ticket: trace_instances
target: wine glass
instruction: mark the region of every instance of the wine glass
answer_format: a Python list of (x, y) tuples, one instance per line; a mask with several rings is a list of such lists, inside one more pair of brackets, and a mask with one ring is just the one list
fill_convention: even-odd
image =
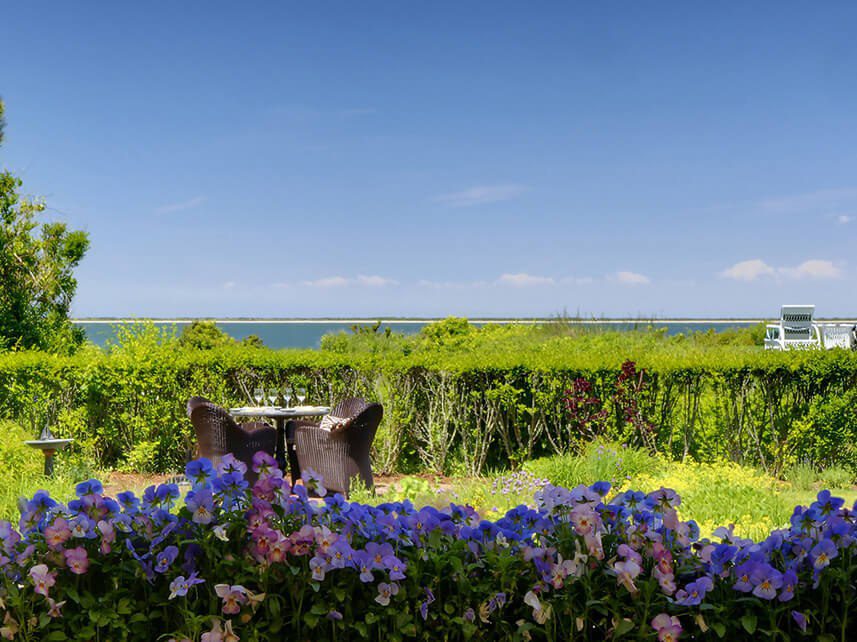
[(298, 401), (302, 406), (307, 396), (307, 391), (305, 387), (301, 386), (296, 389), (296, 394)]
[(264, 389), (261, 387), (256, 387), (253, 392), (253, 398), (255, 399), (257, 406), (259, 406), (264, 396)]
[(268, 400), (271, 407), (275, 407), (279, 394), (279, 390), (276, 388), (270, 388), (268, 391)]
[(283, 394), (283, 396), (285, 400), (286, 404), (286, 408), (288, 408), (293, 394), (292, 387), (288, 386), (284, 389)]

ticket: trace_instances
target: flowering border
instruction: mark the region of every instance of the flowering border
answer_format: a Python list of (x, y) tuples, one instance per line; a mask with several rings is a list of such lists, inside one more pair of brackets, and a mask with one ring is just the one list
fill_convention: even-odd
[(547, 485), (537, 492), (532, 506), (520, 505), (496, 521), (483, 520), (471, 506), (416, 507), (407, 501), (368, 506), (327, 495), (318, 476), (307, 474), (304, 485), (290, 486), (269, 456), (259, 452), (252, 463), (259, 480), (249, 489), (244, 465), (227, 455), (216, 468), (205, 458), (189, 463), (185, 472), (191, 486), (181, 505), (178, 485), (149, 486), (140, 498), (126, 491), (110, 499), (96, 479), (77, 485), (76, 498), (63, 505), (41, 490), (25, 505), (18, 528), (0, 521), (0, 637), (11, 640), (167, 639), (212, 642), (277, 639), (286, 634), (312, 640), (383, 639), (608, 639), (622, 636), (670, 641), (686, 634), (720, 637), (848, 639), (855, 632), (857, 520), (854, 510), (824, 490), (810, 507), (797, 507), (788, 526), (759, 543), (736, 537), (730, 528), (717, 529), (714, 540), (700, 539), (696, 523), (678, 519), (679, 496), (671, 490), (614, 494), (606, 482), (569, 489)]

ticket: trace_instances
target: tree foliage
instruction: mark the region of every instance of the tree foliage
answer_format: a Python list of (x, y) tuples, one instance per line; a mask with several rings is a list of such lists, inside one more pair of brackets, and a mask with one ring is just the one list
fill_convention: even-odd
[[(69, 309), (78, 284), (72, 273), (84, 256), (89, 246), (88, 235), (82, 231), (70, 230), (63, 222), (49, 222), (39, 223), (38, 218), (46, 208), (42, 200), (29, 198), (21, 194), (22, 181), (6, 170), (0, 174), (0, 349), (39, 349), (57, 352), (71, 350), (82, 342), (84, 337), (82, 330), (74, 327), (69, 320)], [(0, 142), (2, 138), (3, 106), (0, 102)]]

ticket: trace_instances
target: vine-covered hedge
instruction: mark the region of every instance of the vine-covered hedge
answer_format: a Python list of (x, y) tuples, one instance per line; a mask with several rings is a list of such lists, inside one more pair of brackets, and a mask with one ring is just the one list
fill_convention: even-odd
[(258, 452), (253, 462), (260, 479), (248, 490), (243, 465), (226, 456), (216, 470), (208, 460), (191, 461), (185, 472), (192, 485), (181, 505), (177, 485), (150, 486), (140, 498), (126, 491), (111, 499), (95, 479), (77, 485), (77, 498), (62, 505), (42, 490), (26, 503), (18, 528), (0, 521), (0, 637), (15, 640), (172, 640), (210, 642), (280, 640), (586, 640), (629, 639), (673, 642), (679, 639), (853, 640), (857, 632), (855, 583), (857, 579), (857, 525), (854, 510), (824, 490), (808, 508), (796, 508), (788, 529), (776, 531), (760, 543), (735, 537), (729, 528), (718, 529), (714, 540), (700, 539), (697, 524), (677, 518), (680, 496), (664, 487), (649, 494), (632, 491), (611, 495), (609, 482), (567, 489), (544, 484), (530, 506), (520, 505), (495, 522), (482, 519), (470, 506), (416, 507), (407, 501), (371, 506), (346, 502), (339, 494), (316, 503), (307, 498), (308, 489), (324, 496), (320, 481), (307, 476), (307, 486), (290, 486), (269, 456)]
[(193, 453), (194, 437), (184, 409), (190, 395), (203, 395), (226, 406), (248, 404), (253, 387), (303, 383), (309, 388), (308, 402), (330, 404), (347, 395), (364, 396), (384, 403), (385, 417), (376, 442), (375, 469), (478, 473), (489, 467), (515, 466), (534, 456), (573, 449), (582, 441), (598, 435), (681, 457), (690, 456), (702, 461), (719, 457), (759, 465), (776, 474), (791, 462), (804, 461), (821, 466), (838, 465), (857, 470), (857, 354), (841, 351), (772, 353), (753, 349), (624, 350), (615, 347), (602, 352), (546, 349), (518, 354), (441, 353), (400, 356), (339, 354), (322, 351), (275, 351), (242, 346), (211, 350), (135, 349), (133, 345), (110, 354), (92, 350), (68, 358), (28, 352), (0, 354), (0, 415), (35, 430), (47, 420), (57, 435), (77, 439), (75, 447), (105, 467), (116, 466), (129, 459), (153, 470), (179, 470)]

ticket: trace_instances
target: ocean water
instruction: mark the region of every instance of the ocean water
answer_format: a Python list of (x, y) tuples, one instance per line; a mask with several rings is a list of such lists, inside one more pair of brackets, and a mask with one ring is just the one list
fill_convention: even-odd
[[(318, 348), (323, 335), (330, 333), (349, 332), (356, 322), (259, 322), (223, 321), (216, 324), (235, 339), (240, 340), (252, 334), (259, 336), (265, 345), (273, 349), (292, 348)], [(711, 330), (720, 331), (732, 328), (753, 326), (757, 321), (692, 321), (636, 322), (606, 323), (594, 321), (584, 323), (590, 327), (624, 331), (650, 325), (655, 328), (666, 328), (667, 335)], [(117, 329), (123, 322), (75, 322), (85, 330), (88, 340), (100, 346), (115, 337)], [(429, 321), (396, 321), (382, 324), (382, 328), (389, 327), (396, 332), (410, 334), (419, 332)], [(156, 326), (175, 329), (178, 334), (190, 322), (155, 322)], [(361, 325), (372, 324), (368, 321), (360, 321)]]

